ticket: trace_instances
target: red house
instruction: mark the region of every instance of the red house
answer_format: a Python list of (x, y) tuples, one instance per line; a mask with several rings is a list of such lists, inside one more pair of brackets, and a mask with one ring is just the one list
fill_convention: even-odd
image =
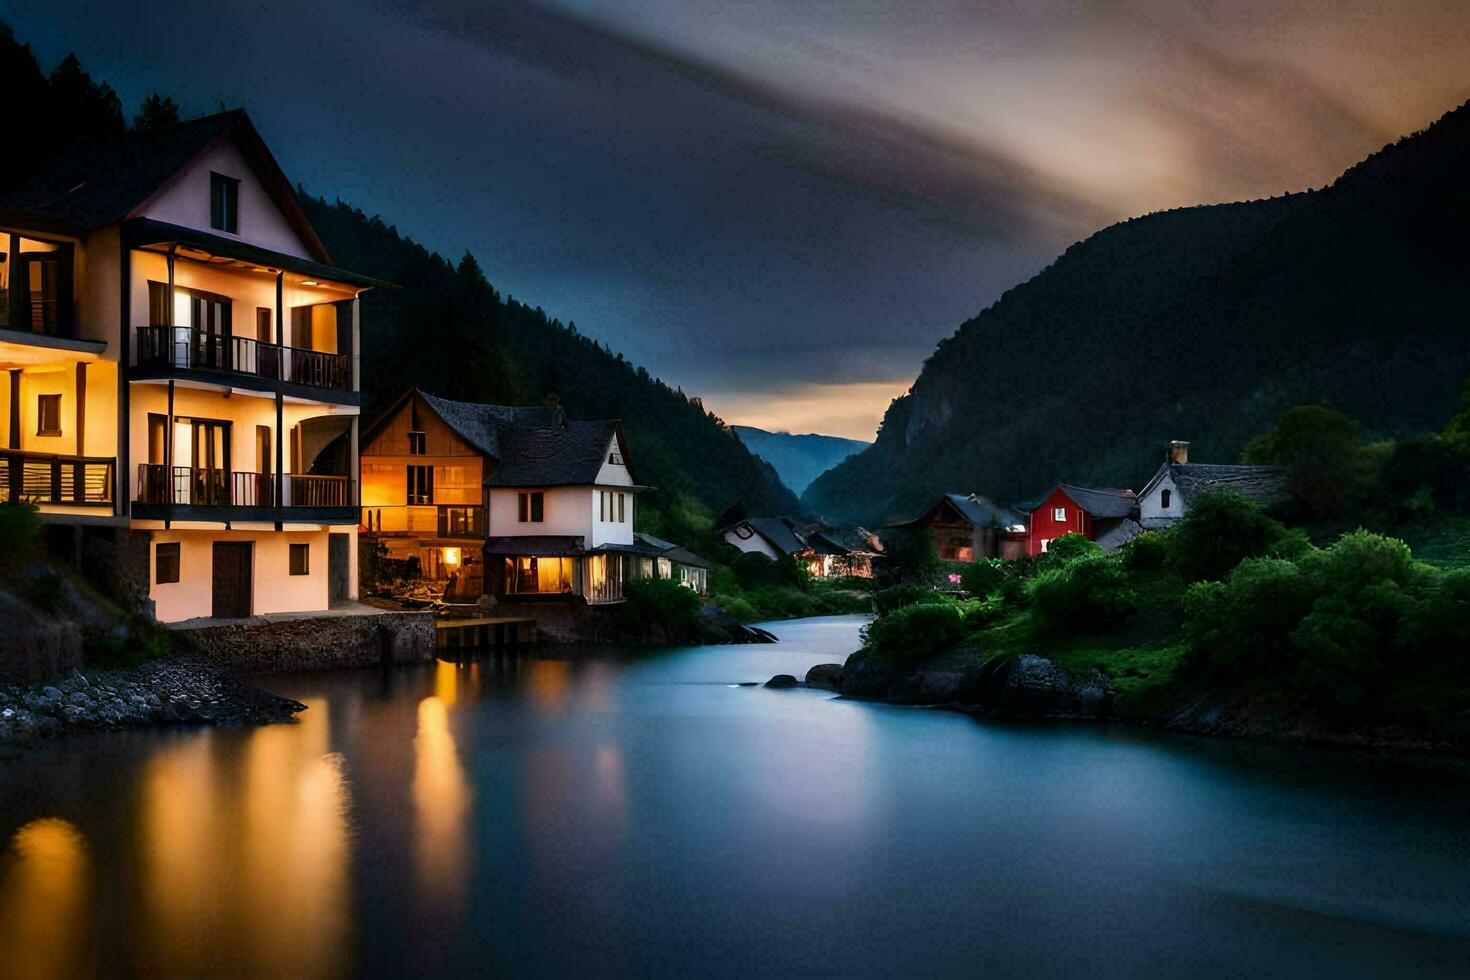
[(1028, 555), (1035, 557), (1045, 552), (1052, 540), (1068, 533), (1079, 533), (1110, 551), (1142, 531), (1137, 521), (1138, 499), (1132, 490), (1086, 488), (1060, 483), (1030, 513), (1028, 537)]

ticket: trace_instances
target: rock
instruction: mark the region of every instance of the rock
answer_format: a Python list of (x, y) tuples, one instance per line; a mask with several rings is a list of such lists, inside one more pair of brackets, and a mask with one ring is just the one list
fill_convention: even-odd
[(843, 665), (833, 663), (816, 665), (809, 669), (805, 678), (805, 683), (808, 687), (841, 693), (842, 687)]
[(63, 692), (56, 687), (48, 685), (42, 688), (40, 693), (41, 697), (50, 702), (60, 702), (63, 698)]
[(793, 675), (787, 674), (779, 674), (774, 676), (767, 682), (764, 687), (780, 689), (793, 688), (798, 686), (798, 681)]
[(904, 672), (892, 664), (865, 651), (860, 651), (850, 655), (843, 667), (842, 680), (842, 692), (845, 696), (876, 699), (886, 699), (892, 686), (897, 682)]
[(889, 700), (904, 704), (929, 705), (951, 704), (967, 700), (975, 687), (971, 675), (962, 672), (948, 671), (915, 671), (900, 678), (890, 687)]
[(1016, 715), (1091, 718), (1106, 718), (1111, 707), (1113, 692), (1105, 676), (1095, 669), (1083, 677), (1077, 679), (1049, 659), (1031, 654), (1023, 654), (1010, 660), (989, 663), (982, 668), (976, 701), (983, 706)]

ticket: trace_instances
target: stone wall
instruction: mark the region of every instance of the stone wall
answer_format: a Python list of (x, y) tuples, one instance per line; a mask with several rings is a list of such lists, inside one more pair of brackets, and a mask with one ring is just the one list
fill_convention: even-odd
[(434, 657), (434, 618), (430, 612), (388, 612), (373, 614), (321, 616), (289, 620), (266, 620), (172, 631), (175, 644), (187, 648), (206, 661), (236, 671), (265, 672), (342, 667), (376, 666), (384, 662), (401, 663), (430, 662)]

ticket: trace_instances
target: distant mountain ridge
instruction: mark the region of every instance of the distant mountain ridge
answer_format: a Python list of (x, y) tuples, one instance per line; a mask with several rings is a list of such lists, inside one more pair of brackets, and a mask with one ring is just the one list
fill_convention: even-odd
[(871, 443), (853, 439), (817, 434), (794, 434), (786, 432), (774, 432), (750, 426), (732, 425), (732, 429), (750, 451), (773, 466), (787, 488), (799, 496), (821, 474), (854, 454), (867, 448)]
[(1323, 402), (1358, 419), (1376, 436), (1430, 432), (1452, 410), (1470, 365), (1466, 328), (1470, 299), (1470, 181), (1470, 107), (1469, 103), (1364, 160), (1326, 188), (1246, 203), (1186, 208), (1130, 219), (1072, 246), (1037, 276), (1010, 291), (937, 346), (909, 393), (891, 403), (874, 446), (818, 478), (804, 493), (804, 508), (839, 519), (872, 521), (915, 513), (942, 491), (977, 491), (1002, 501), (1039, 493), (1058, 480), (1137, 488), (1158, 464), (1169, 439), (1190, 439), (1201, 462), (1232, 462), (1246, 441), (1295, 404)]

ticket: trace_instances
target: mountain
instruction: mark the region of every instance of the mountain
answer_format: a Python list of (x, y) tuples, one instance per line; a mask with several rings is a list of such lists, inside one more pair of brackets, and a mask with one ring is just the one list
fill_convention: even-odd
[(1057, 481), (1137, 488), (1156, 467), (1169, 439), (1189, 439), (1200, 461), (1232, 461), (1249, 438), (1267, 429), (1286, 408), (1317, 402), (1342, 410), (1381, 438), (1428, 432), (1453, 411), (1470, 363), (1465, 327), (1470, 301), (1470, 181), (1470, 106), (1467, 102), (1427, 128), (1372, 155), (1325, 188), (1262, 201), (1178, 209), (1124, 221), (1072, 246), (1041, 273), (1006, 294), (939, 344), (909, 392), (891, 403), (873, 446), (820, 477), (804, 492), (804, 509), (838, 519), (871, 521), (915, 512), (943, 491), (977, 491), (1004, 501), (1040, 493)]
[(794, 434), (783, 432), (772, 432), (754, 427), (736, 425), (732, 427), (749, 450), (773, 466), (786, 486), (799, 495), (822, 473), (870, 445), (863, 441), (817, 434)]
[(692, 539), (686, 531), (738, 501), (755, 513), (795, 513), (800, 506), (770, 465), (756, 458), (725, 424), (700, 404), (576, 329), (513, 299), (500, 297), (470, 254), (455, 265), (352, 206), (297, 192), (309, 218), (337, 264), (394, 283), (395, 287), (370, 291), (362, 297), (364, 415), (370, 418), (410, 384), (451, 399), (526, 405), (554, 396), (573, 419), (622, 418), (640, 481), (658, 488), (640, 501), (640, 528), (679, 540)]

